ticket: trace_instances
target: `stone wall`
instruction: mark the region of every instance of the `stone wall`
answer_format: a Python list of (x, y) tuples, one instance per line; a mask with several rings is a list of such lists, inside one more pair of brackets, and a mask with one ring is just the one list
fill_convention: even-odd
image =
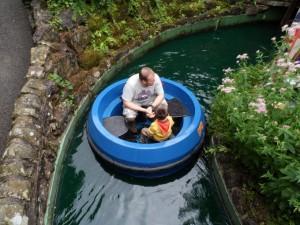
[[(35, 47), (31, 49), (31, 63), (27, 75), (27, 81), (21, 90), (21, 94), (16, 101), (12, 117), (13, 117), (12, 127), (9, 136), (7, 146), (1, 159), (0, 168), (0, 224), (26, 225), (29, 224), (43, 224), (43, 215), (46, 210), (47, 195), (50, 178), (55, 158), (55, 148), (51, 147), (47, 140), (47, 136), (51, 131), (49, 126), (53, 117), (53, 108), (49, 99), (56, 89), (54, 83), (45, 78), (45, 70), (51, 50), (51, 46), (40, 39)], [(35, 21), (40, 21), (38, 17), (43, 13), (36, 0), (34, 10), (34, 17)], [(42, 23), (42, 21), (35, 24), (37, 31)]]
[(39, 202), (47, 200), (47, 192), (50, 176), (50, 172), (47, 168), (47, 164), (52, 164), (54, 159), (54, 154), (52, 150), (47, 148), (45, 143), (48, 126), (48, 118), (51, 117), (51, 108), (48, 104), (47, 100), (51, 92), (53, 84), (44, 79), (45, 77), (44, 67), (46, 59), (49, 53), (49, 47), (45, 45), (39, 45), (31, 49), (31, 65), (26, 76), (28, 80), (21, 90), (21, 94), (16, 101), (12, 117), (13, 121), (7, 146), (1, 159), (0, 170), (0, 224), (38, 224), (38, 215), (37, 208), (42, 214), (45, 210), (45, 207), (41, 207)]
[[(31, 0), (30, 20), (34, 31), (33, 38), (35, 45), (31, 50), (31, 63), (26, 75), (27, 81), (21, 90), (21, 94), (16, 101), (12, 117), (13, 121), (6, 148), (0, 162), (0, 225), (25, 225), (44, 224), (44, 215), (46, 211), (49, 186), (60, 138), (72, 116), (75, 107), (89, 91), (101, 74), (111, 66), (110, 57), (104, 60), (99, 66), (89, 69), (80, 68), (78, 55), (82, 52), (89, 42), (89, 31), (84, 26), (80, 26), (80, 17), (75, 22), (72, 18), (72, 12), (68, 10), (63, 12), (60, 16), (65, 32), (56, 32), (49, 23), (52, 17), (51, 13), (42, 7), (42, 0)], [(59, 86), (47, 77), (49, 73), (57, 73), (67, 80), (71, 81), (76, 93), (73, 106), (61, 100)]]

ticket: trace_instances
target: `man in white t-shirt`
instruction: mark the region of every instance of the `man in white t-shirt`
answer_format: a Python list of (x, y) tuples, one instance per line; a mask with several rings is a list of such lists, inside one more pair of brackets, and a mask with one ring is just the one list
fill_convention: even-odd
[(143, 67), (138, 74), (132, 75), (127, 81), (123, 89), (122, 99), (123, 101), (123, 114), (128, 125), (130, 131), (136, 134), (135, 120), (138, 113), (139, 112), (145, 113), (147, 117), (152, 118), (154, 117), (154, 109), (161, 104), (167, 104), (164, 98), (164, 92), (161, 81), (159, 77), (151, 68), (147, 67)]

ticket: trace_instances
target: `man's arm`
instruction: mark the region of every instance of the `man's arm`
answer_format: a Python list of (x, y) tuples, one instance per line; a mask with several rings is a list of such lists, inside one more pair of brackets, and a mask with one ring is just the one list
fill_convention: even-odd
[(124, 108), (125, 107), (131, 109), (135, 111), (139, 111), (145, 113), (149, 113), (146, 109), (138, 105), (133, 102), (129, 101), (123, 99)]
[(155, 108), (161, 104), (164, 99), (164, 94), (159, 94), (155, 99), (153, 102), (151, 106), (154, 108)]

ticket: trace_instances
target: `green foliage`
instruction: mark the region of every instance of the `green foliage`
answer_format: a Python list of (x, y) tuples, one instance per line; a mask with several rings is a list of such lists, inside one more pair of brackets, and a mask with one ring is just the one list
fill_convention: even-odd
[(230, 8), (230, 4), (227, 2), (217, 1), (219, 2), (215, 5), (218, 5), (214, 8), (210, 10), (211, 15), (212, 14), (219, 15), (224, 13), (228, 13)]
[(251, 65), (247, 63), (247, 54), (239, 55), (238, 60), (240, 68), (235, 71), (226, 70), (226, 76), (223, 80), (223, 84), (218, 87), (219, 91), (212, 106), (212, 112), (209, 120), (210, 132), (215, 135), (221, 138), (223, 142), (242, 163), (248, 167), (249, 171), (256, 176), (261, 177), (260, 182), (261, 191), (272, 199), (281, 210), (288, 212), (295, 217), (300, 217), (300, 125), (299, 121), (300, 113), (300, 79), (298, 66), (291, 62), (285, 53), (287, 45), (283, 42), (274, 42), (277, 49), (277, 54), (272, 62), (265, 63), (263, 54), (258, 51), (256, 57), (257, 61), (257, 65)]
[(48, 79), (54, 82), (60, 89), (60, 99), (68, 104), (68, 105), (73, 106), (74, 104), (74, 95), (72, 94), (73, 88), (73, 86), (71, 82), (65, 79), (56, 73), (51, 73), (48, 75)]
[(176, 3), (172, 5), (171, 3), (172, 12), (173, 11), (178, 11), (179, 13), (182, 17), (196, 15), (200, 15), (203, 11), (205, 8), (205, 2), (203, 1), (190, 1), (192, 2), (187, 2), (184, 4), (178, 9), (175, 8), (179, 6)]
[(145, 21), (142, 17), (139, 16), (135, 18), (135, 21), (137, 25), (139, 28), (139, 30), (143, 30), (148, 29), (150, 28), (150, 24)]
[(142, 2), (141, 1), (133, 0), (129, 0), (128, 7), (128, 15), (133, 17), (139, 14), (139, 12), (141, 5)]
[(226, 146), (220, 145), (218, 145), (214, 147), (209, 147), (205, 149), (205, 153), (208, 154), (223, 153), (225, 153), (229, 151), (228, 148), (224, 147)]
[(72, 9), (74, 13), (74, 15), (75, 17), (79, 15), (80, 16), (84, 16), (92, 14), (95, 10), (95, 7), (92, 6), (87, 4), (85, 1), (81, 0), (79, 0), (75, 1), (72, 5)]
[(78, 1), (76, 0), (47, 0), (47, 4), (50, 11), (55, 12), (57, 12), (64, 8), (70, 8)]
[(62, 30), (61, 26), (62, 22), (60, 18), (59, 17), (60, 12), (64, 9), (72, 9), (73, 13), (73, 18), (71, 19), (75, 20), (77, 16), (85, 16), (90, 15), (94, 10), (95, 12), (94, 7), (87, 5), (84, 0), (49, 0), (47, 1), (48, 9), (52, 12), (53, 16), (50, 22), (50, 25), (57, 30)]
[(114, 0), (47, 0), (47, 4), (50, 11), (54, 12), (58, 12), (64, 9), (70, 8), (76, 11), (80, 13), (78, 14), (82, 14), (87, 11), (94, 11), (98, 9), (104, 9), (109, 10), (112, 5), (114, 4)]
[(73, 90), (73, 86), (72, 83), (67, 80), (63, 78), (59, 75), (56, 73), (51, 73), (48, 75), (48, 79), (51, 80), (59, 87), (70, 91)]
[(168, 13), (167, 10), (167, 4), (162, 2), (161, 0), (154, 0), (155, 4), (156, 8), (155, 6), (154, 15), (153, 15), (160, 23), (165, 24), (172, 23), (173, 19)]
[(92, 41), (91, 39), (92, 48), (97, 51), (98, 51), (102, 54), (104, 54), (108, 53), (109, 49), (112, 48), (116, 47), (118, 44), (118, 43), (117, 39), (114, 38), (112, 34), (112, 29), (109, 23), (104, 23), (102, 27), (94, 32), (92, 35)]
[(125, 1), (115, 0), (46, 0), (49, 9), (53, 14), (53, 19), (49, 22), (56, 30), (61, 30), (61, 22), (59, 18), (60, 12), (65, 9), (70, 9), (74, 12), (73, 16), (75, 20), (78, 15), (82, 18), (92, 32), (91, 48), (96, 51), (98, 51), (101, 55), (106, 54), (120, 46), (122, 44), (130, 42), (128, 41), (150, 38), (159, 33), (165, 25), (171, 25), (175, 23), (175, 21), (183, 17), (187, 17), (197, 15), (203, 11), (205, 6), (204, 2), (200, 0), (190, 0), (186, 1), (170, 0), (129, 0)]
[(60, 18), (56, 16), (55, 16), (50, 20), (49, 24), (55, 29), (58, 30), (62, 30), (62, 22)]
[(122, 41), (126, 43), (129, 41), (134, 39), (134, 38), (137, 34), (132, 28), (128, 27), (126, 29), (125, 27), (125, 32), (122, 34), (120, 38), (121, 40)]

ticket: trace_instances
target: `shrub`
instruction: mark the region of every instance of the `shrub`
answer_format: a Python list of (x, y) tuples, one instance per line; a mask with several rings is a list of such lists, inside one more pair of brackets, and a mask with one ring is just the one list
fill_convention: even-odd
[(259, 177), (260, 190), (274, 201), (278, 207), (286, 213), (287, 212), (298, 218), (300, 214), (300, 107), (300, 79), (299, 72), (300, 65), (295, 63), (290, 60), (286, 51), (288, 46), (284, 41), (274, 42), (277, 49), (276, 57), (270, 62), (264, 62), (262, 53), (258, 51), (256, 56), (257, 64), (251, 65), (247, 63), (248, 55), (244, 54), (237, 56), (239, 67), (235, 72), (229, 69), (224, 70), (226, 76), (218, 89), (218, 93), (212, 105), (212, 111), (209, 120), (209, 126), (211, 134), (218, 136), (226, 146), (230, 148), (230, 152), (234, 155), (248, 168), (250, 173)]
[(48, 79), (54, 82), (60, 90), (59, 94), (60, 98), (60, 100), (66, 103), (67, 105), (72, 106), (74, 105), (74, 95), (72, 94), (73, 90), (73, 86), (71, 82), (65, 79), (58, 74), (56, 73), (52, 73), (48, 74)]

